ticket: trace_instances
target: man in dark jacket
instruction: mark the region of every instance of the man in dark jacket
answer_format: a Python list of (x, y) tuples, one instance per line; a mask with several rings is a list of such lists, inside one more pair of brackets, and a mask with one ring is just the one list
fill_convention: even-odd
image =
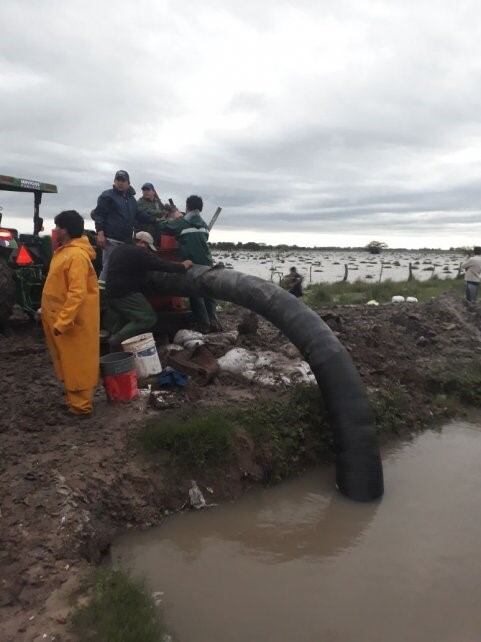
[[(148, 214), (152, 216), (157, 220), (161, 220), (167, 218), (171, 210), (170, 205), (163, 204), (152, 183), (148, 182), (142, 185), (142, 197), (137, 200), (138, 212)], [(136, 231), (147, 231), (153, 236), (155, 244), (159, 242), (160, 234), (158, 227), (155, 223), (149, 223), (138, 221), (135, 226)]]
[(138, 199), (138, 210), (142, 212), (146, 212), (158, 218), (164, 218), (166, 214), (170, 209), (169, 207), (164, 205), (158, 195), (152, 183), (148, 182), (142, 185), (142, 197)]
[[(161, 221), (157, 226), (161, 233), (174, 235), (179, 243), (182, 258), (189, 259), (195, 264), (212, 266), (213, 262), (208, 242), (209, 232), (208, 226), (200, 214), (203, 208), (203, 202), (201, 197), (192, 194), (186, 201), (186, 214), (182, 216), (181, 212), (176, 212), (174, 220)], [(190, 297), (190, 304), (193, 317), (198, 329), (202, 332), (221, 331), (222, 329), (216, 315), (216, 301), (207, 297)]]
[(183, 273), (192, 266), (192, 262), (187, 260), (180, 263), (162, 260), (156, 255), (152, 236), (147, 232), (142, 231), (135, 234), (135, 244), (122, 244), (115, 248), (110, 257), (106, 283), (106, 291), (108, 315), (111, 334), (109, 341), (111, 348), (117, 348), (124, 340), (151, 330), (155, 326), (157, 319), (156, 314), (142, 292), (145, 276), (148, 271), (159, 271)]
[(303, 296), (302, 284), (303, 280), (303, 276), (298, 273), (296, 267), (291, 267), (289, 274), (284, 277), (281, 282), (281, 287), (288, 290), (293, 295), (298, 298)]
[(107, 274), (110, 256), (113, 250), (120, 245), (131, 242), (136, 222), (155, 223), (156, 218), (147, 212), (139, 211), (137, 202), (134, 197), (135, 191), (130, 184), (129, 174), (125, 170), (120, 170), (115, 173), (113, 188), (105, 191), (98, 198), (97, 207), (93, 210), (91, 215), (95, 222), (97, 233), (97, 244), (102, 250), (102, 270), (99, 276), (99, 287), (103, 288)]

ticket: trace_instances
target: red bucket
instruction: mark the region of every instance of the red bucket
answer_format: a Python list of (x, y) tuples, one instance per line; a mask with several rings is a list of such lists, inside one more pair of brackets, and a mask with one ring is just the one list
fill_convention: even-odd
[(100, 358), (100, 364), (103, 381), (107, 396), (110, 401), (117, 401), (126, 402), (130, 401), (138, 396), (137, 379), (134, 358), (132, 354), (125, 352), (119, 353), (111, 353)]
[(133, 370), (125, 373), (114, 375), (108, 375), (103, 377), (103, 381), (107, 396), (110, 401), (119, 402), (126, 402), (130, 401), (138, 396), (137, 379), (136, 371)]

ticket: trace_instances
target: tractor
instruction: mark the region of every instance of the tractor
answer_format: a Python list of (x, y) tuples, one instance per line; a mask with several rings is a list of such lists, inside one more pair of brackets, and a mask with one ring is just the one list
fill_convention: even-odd
[(48, 236), (42, 237), (38, 234), (43, 230), (43, 220), (40, 216), (39, 211), (43, 193), (57, 193), (57, 186), (39, 181), (0, 175), (0, 190), (4, 191), (25, 192), (34, 193), (33, 234), (19, 234), (16, 229), (2, 226), (2, 215), (0, 211), (0, 329), (3, 329), (11, 314), (13, 306), (16, 302), (32, 319), (40, 305), (42, 289), (45, 278), (52, 255), (52, 239)]
[[(0, 207), (0, 332), (4, 331), (15, 302), (32, 320), (40, 307), (42, 290), (56, 243), (55, 234), (40, 236), (43, 226), (43, 219), (38, 215), (43, 193), (57, 193), (57, 186), (32, 180), (0, 175), (0, 190), (20, 192), (29, 192), (34, 194), (33, 234), (19, 234), (17, 229), (2, 227), (2, 216)], [(172, 337), (176, 330), (189, 325), (191, 314), (184, 298), (169, 296), (162, 296), (154, 292), (146, 292), (147, 297), (158, 315), (158, 328)], [(179, 261), (178, 244), (172, 236), (163, 235), (158, 239), (157, 252), (163, 259)], [(94, 230), (84, 230), (92, 245), (96, 248), (96, 235)], [(101, 252), (97, 250), (97, 257), (93, 264), (98, 275), (101, 268)], [(222, 210), (218, 207), (208, 227), (211, 228)]]

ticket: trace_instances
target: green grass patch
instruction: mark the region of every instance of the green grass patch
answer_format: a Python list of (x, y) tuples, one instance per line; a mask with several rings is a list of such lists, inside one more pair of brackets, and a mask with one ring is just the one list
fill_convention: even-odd
[(77, 609), (72, 618), (71, 628), (81, 642), (161, 642), (165, 635), (158, 611), (151, 597), (141, 583), (136, 582), (123, 572), (119, 570), (98, 570), (95, 574), (93, 586), (93, 594), (89, 603)]
[(237, 420), (250, 434), (260, 449), (266, 448), (270, 451), (271, 457), (269, 476), (273, 481), (277, 481), (289, 475), (301, 460), (314, 462), (332, 450), (332, 437), (319, 391), (316, 385), (297, 385), (286, 397), (270, 402), (257, 403), (238, 412)]
[(451, 292), (459, 293), (460, 297), (464, 295), (464, 281), (456, 279), (441, 279), (434, 277), (425, 281), (416, 280), (397, 282), (390, 280), (386, 280), (380, 283), (357, 280), (351, 283), (345, 282), (311, 284), (305, 291), (305, 302), (314, 307), (335, 304), (364, 304), (373, 299), (381, 303), (389, 303), (393, 295), (411, 296), (415, 297), (420, 301), (425, 301), (439, 296), (444, 293)]
[(253, 438), (261, 461), (269, 459), (269, 477), (277, 480), (291, 473), (301, 459), (315, 460), (320, 454), (329, 450), (332, 442), (317, 386), (301, 385), (294, 388), (284, 396), (269, 400), (257, 401), (244, 408), (216, 408), (204, 411), (201, 417), (151, 421), (140, 430), (138, 437), (144, 451), (150, 454), (167, 453), (176, 464), (193, 471), (223, 464), (235, 457), (235, 431), (242, 428)]
[(230, 453), (232, 444), (231, 435), (235, 425), (232, 419), (226, 412), (218, 409), (204, 412), (201, 417), (194, 417), (187, 419), (170, 419), (161, 421), (153, 420), (143, 427), (139, 434), (139, 440), (144, 450), (149, 453), (155, 453), (161, 451), (167, 451), (172, 454), (177, 462), (183, 466), (197, 468), (209, 465), (216, 465), (222, 462)]
[(428, 382), (430, 387), (434, 392), (439, 393), (448, 397), (454, 397), (464, 404), (476, 406), (481, 406), (481, 364), (476, 360), (468, 361), (464, 362), (460, 361), (454, 365), (443, 360), (431, 366), (428, 375)]
[(426, 370), (426, 377), (425, 382), (427, 397), (426, 405), (415, 413), (412, 406), (413, 401), (409, 391), (399, 382), (394, 382), (379, 389), (369, 391), (369, 402), (375, 418), (377, 431), (381, 434), (402, 434), (413, 428), (419, 429), (428, 424), (437, 417), (444, 416), (452, 416), (458, 413), (462, 405), (481, 406), (481, 364), (474, 360), (452, 363), (444, 359), (440, 359)]
[(377, 432), (385, 434), (400, 434), (406, 430), (407, 422), (407, 418), (410, 413), (410, 406), (411, 402), (408, 392), (399, 384), (392, 387), (379, 389), (369, 392), (369, 402), (374, 415)]

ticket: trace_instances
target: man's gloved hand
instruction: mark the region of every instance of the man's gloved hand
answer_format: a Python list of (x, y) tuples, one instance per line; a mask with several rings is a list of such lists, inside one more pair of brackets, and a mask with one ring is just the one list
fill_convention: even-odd
[(182, 262), (182, 263), (187, 271), (189, 269), (193, 266), (193, 262), (190, 260), (186, 260)]

